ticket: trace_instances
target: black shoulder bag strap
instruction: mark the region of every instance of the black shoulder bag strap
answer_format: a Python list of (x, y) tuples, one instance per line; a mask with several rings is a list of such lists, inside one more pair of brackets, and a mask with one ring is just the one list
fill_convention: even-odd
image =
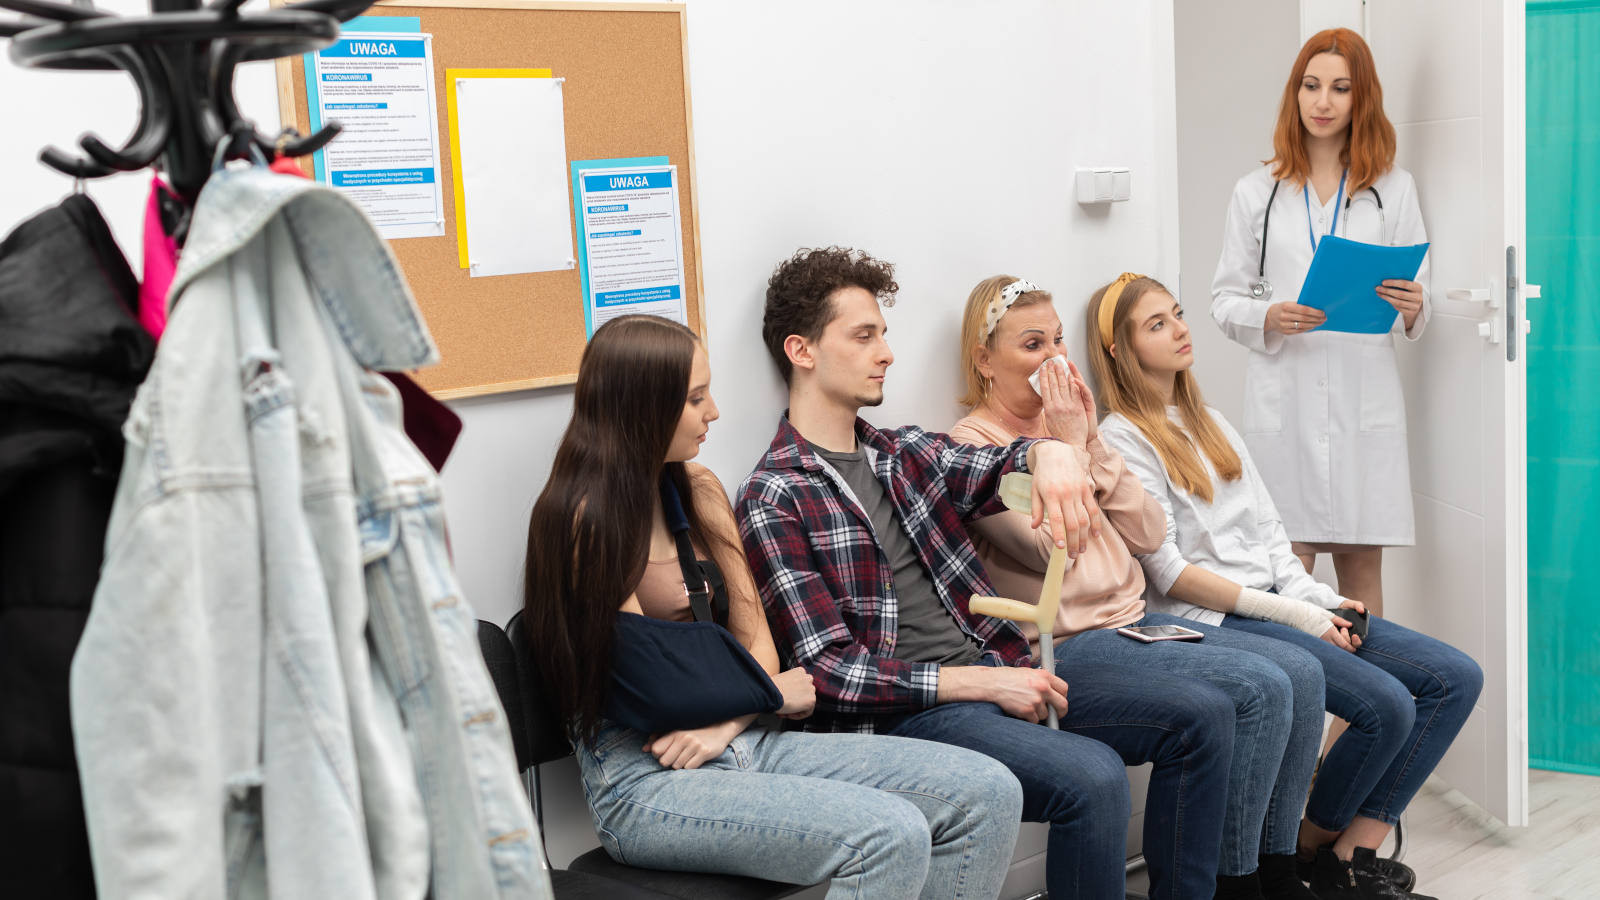
[(660, 483), (661, 502), (667, 526), (674, 536), (681, 571), (689, 598), (691, 612), (696, 622), (712, 622), (726, 627), (728, 615), (726, 591), (720, 570), (713, 561), (697, 559), (691, 539), (689, 523), (678, 492), (669, 475), (663, 471)]

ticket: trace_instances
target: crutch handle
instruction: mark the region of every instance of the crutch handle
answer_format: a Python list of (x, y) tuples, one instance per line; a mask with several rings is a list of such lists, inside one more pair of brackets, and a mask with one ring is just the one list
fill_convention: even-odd
[(1019, 622), (1037, 622), (1038, 608), (1032, 604), (1002, 597), (973, 595), (970, 599), (969, 608), (974, 613)]

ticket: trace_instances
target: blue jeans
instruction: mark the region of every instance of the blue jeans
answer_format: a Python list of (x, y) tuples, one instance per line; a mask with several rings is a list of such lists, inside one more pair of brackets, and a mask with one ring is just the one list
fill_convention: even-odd
[(1286, 643), (1159, 613), (1149, 613), (1137, 625), (1177, 624), (1206, 634), (1200, 642), (1169, 641), (1143, 644), (1105, 628), (1080, 633), (1057, 644), (1057, 658), (1068, 656), (1077, 663), (1106, 663), (1140, 667), (1198, 679), (1218, 688), (1231, 699), (1235, 718), (1235, 736), (1218, 874), (1239, 876), (1256, 870), (1260, 853), (1289, 854), (1295, 852), (1301, 812), (1315, 767), (1323, 725), (1324, 687), (1321, 663), (1309, 653)]
[(993, 898), (999, 894), (1012, 857), (1022, 806), (1017, 780), (1001, 765), (979, 754), (927, 742), (873, 735), (780, 732), (754, 726), (735, 738), (721, 755), (696, 769), (670, 770), (642, 749), (648, 738), (639, 732), (607, 722), (592, 743), (579, 743), (576, 753), (588, 802), (603, 846), (619, 862), (653, 868), (741, 874), (798, 884), (829, 882), (828, 898)]
[(1209, 897), (1213, 895), (1229, 765), (1234, 743), (1234, 705), (1222, 692), (1202, 682), (1152, 670), (1058, 661), (1057, 674), (1069, 683), (1069, 709), (1058, 731), (1010, 717), (992, 703), (948, 703), (910, 716), (893, 727), (891, 734), (939, 741), (979, 751), (1003, 762), (1023, 785), (1023, 819), (1050, 823), (1046, 884), (1053, 900), (1125, 897), (1126, 830), (1130, 805), (1125, 766), (1154, 762), (1146, 806), (1144, 854), (1149, 864), (1152, 899)]
[(1355, 654), (1287, 626), (1228, 615), (1222, 626), (1276, 638), (1304, 647), (1321, 661), (1326, 679), (1326, 709), (1351, 724), (1326, 755), (1307, 804), (1306, 817), (1314, 826), (1330, 831), (1343, 831), (1357, 814), (1393, 824), (1440, 760), (1468, 718), (1482, 687), (1482, 669), (1466, 654), (1438, 640), (1373, 615), (1368, 635)]

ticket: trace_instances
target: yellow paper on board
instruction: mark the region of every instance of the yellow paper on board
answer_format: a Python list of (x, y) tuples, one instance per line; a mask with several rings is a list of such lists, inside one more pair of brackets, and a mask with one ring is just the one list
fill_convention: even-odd
[(552, 78), (552, 70), (547, 68), (446, 68), (446, 87), (449, 139), (451, 154), (456, 231), (458, 240), (459, 267), (463, 269), (469, 268), (469, 258), (467, 232), (465, 225), (465, 196), (462, 186), (461, 153), (455, 83), (459, 78)]

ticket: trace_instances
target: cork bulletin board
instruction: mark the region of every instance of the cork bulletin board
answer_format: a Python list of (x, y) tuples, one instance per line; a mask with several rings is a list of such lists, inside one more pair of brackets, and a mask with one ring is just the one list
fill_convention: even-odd
[[(550, 68), (563, 84), (567, 161), (662, 156), (678, 167), (686, 311), (690, 329), (706, 337), (684, 7), (674, 3), (625, 4), (518, 0), (399, 0), (377, 4), (364, 15), (420, 17), (422, 33), (432, 33), (438, 122), (446, 129), (446, 68)], [(583, 293), (578, 269), (474, 278), (459, 263), (454, 179), (448, 134), (440, 133), (440, 155), (445, 235), (390, 241), (440, 351), (442, 363), (416, 373), (416, 380), (437, 397), (449, 399), (573, 383), (586, 338)], [(308, 132), (309, 118), (301, 59), (279, 60), (277, 76), (280, 110), (285, 123)]]

